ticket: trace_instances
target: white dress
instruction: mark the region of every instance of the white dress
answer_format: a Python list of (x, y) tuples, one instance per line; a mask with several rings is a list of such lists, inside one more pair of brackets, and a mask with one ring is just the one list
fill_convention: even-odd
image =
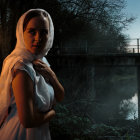
[[(0, 140), (51, 140), (49, 128), (49, 123), (44, 124), (39, 127), (33, 128), (24, 128), (20, 122), (19, 119), (18, 115), (17, 110), (15, 99), (12, 88), (12, 85), (11, 87), (11, 99), (10, 106), (11, 110), (0, 129)], [(45, 112), (51, 108), (54, 102), (54, 91), (52, 87), (49, 83), (46, 83), (44, 79), (40, 74), (35, 71), (31, 63), (29, 63), (19, 62), (15, 64), (14, 69), (18, 69), (26, 71), (33, 81), (34, 85), (35, 101), (36, 106), (37, 106), (40, 111)], [(46, 63), (48, 63), (46, 59), (42, 61), (46, 61)]]

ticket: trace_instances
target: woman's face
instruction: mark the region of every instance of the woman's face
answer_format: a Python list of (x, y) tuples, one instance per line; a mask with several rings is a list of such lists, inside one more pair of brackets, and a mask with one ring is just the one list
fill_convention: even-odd
[(30, 51), (31, 53), (35, 54), (39, 54), (44, 48), (45, 47), (48, 40), (49, 28), (49, 23), (48, 18), (40, 17), (42, 16), (39, 16), (35, 17), (31, 18), (31, 19), (27, 25), (27, 26), (23, 34), (24, 38), (25, 45), (26, 49)]

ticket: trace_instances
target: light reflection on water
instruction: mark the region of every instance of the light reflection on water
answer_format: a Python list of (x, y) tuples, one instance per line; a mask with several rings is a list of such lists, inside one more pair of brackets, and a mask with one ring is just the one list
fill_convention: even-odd
[(126, 117), (127, 120), (133, 119), (134, 120), (138, 118), (138, 96), (136, 92), (135, 95), (130, 99), (126, 100), (126, 99), (121, 102), (120, 107), (121, 108), (126, 108), (124, 109), (128, 110)]

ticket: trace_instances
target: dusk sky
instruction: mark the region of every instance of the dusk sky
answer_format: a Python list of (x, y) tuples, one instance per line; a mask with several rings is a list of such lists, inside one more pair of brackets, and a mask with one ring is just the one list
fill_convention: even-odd
[(134, 39), (132, 38), (140, 38), (140, 0), (126, 0), (127, 3), (125, 4), (127, 4), (125, 10), (125, 14), (126, 12), (128, 16), (132, 16), (131, 15), (136, 17), (135, 21), (130, 25), (129, 24), (128, 30), (127, 30), (123, 32), (126, 33), (130, 36), (130, 38)]

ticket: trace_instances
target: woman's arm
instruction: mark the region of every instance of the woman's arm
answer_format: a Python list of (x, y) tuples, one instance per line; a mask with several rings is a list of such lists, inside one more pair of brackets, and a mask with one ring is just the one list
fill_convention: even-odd
[(54, 89), (55, 96), (57, 101), (59, 102), (63, 100), (64, 96), (64, 89), (63, 87), (58, 80), (55, 74), (50, 67), (45, 64), (45, 63), (38, 59), (39, 60), (37, 60), (33, 62), (34, 66), (34, 68), (47, 80), (45, 81), (49, 80)]
[(64, 96), (64, 89), (58, 80), (55, 74), (56, 73), (52, 74), (52, 76), (50, 76), (50, 81), (54, 89), (55, 97), (58, 102), (61, 102), (63, 100)]
[(17, 71), (14, 78), (12, 82), (12, 86), (16, 102), (17, 108), (19, 119), (22, 125), (26, 128), (37, 127), (47, 122), (55, 115), (55, 111), (53, 109), (46, 113), (42, 113), (38, 112), (34, 105), (34, 97), (33, 82), (29, 76), (26, 72), (21, 70), (17, 70)]

